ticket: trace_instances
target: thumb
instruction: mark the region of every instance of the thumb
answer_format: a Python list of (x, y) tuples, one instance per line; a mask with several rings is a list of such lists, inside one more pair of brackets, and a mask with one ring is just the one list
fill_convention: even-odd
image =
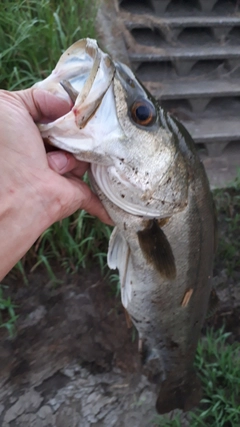
[(35, 122), (47, 121), (51, 121), (56, 119), (68, 113), (72, 109), (72, 104), (66, 100), (51, 93), (41, 89), (33, 88), (24, 90), (14, 92), (15, 96), (20, 100), (32, 117)]

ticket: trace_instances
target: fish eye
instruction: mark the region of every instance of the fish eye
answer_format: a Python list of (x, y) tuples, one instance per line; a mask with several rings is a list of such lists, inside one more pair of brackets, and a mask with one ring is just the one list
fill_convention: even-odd
[(135, 123), (136, 123), (142, 126), (149, 126), (153, 124), (155, 122), (156, 118), (156, 114), (155, 109), (152, 103), (145, 99), (141, 100), (139, 100), (135, 101), (131, 107), (131, 117)]

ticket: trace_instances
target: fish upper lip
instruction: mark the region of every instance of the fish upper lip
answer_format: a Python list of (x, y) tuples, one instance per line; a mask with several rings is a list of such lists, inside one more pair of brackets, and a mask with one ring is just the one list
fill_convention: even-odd
[(60, 148), (78, 154), (78, 146), (72, 146), (64, 142), (60, 134), (60, 128), (62, 125), (62, 131), (71, 134), (71, 139), (74, 132), (77, 134), (79, 129), (83, 129), (97, 111), (103, 99), (113, 83), (115, 72), (115, 65), (109, 56), (101, 51), (95, 40), (89, 39), (85, 39), (77, 42), (70, 47), (60, 58), (55, 68), (49, 77), (42, 81), (35, 84), (36, 88), (46, 90), (68, 101), (70, 109), (68, 113), (51, 122), (39, 124), (39, 129), (43, 136), (49, 138), (49, 134), (54, 141), (54, 144)]
[[(88, 121), (96, 111), (101, 103), (102, 99), (108, 90), (114, 78), (116, 70), (114, 64), (108, 55), (104, 54), (100, 51), (98, 47), (95, 47), (95, 53), (93, 57), (93, 49), (91, 45), (89, 47), (87, 42), (86, 47), (86, 53), (90, 49), (94, 61), (87, 78), (82, 88), (79, 92), (74, 88), (70, 81), (65, 79), (59, 82), (66, 92), (73, 103), (73, 111), (75, 115), (77, 125), (80, 129), (84, 128)], [(96, 98), (92, 96), (91, 92), (93, 88), (99, 71), (101, 66), (106, 68), (108, 71), (108, 77), (103, 82), (103, 87), (97, 94)], [(91, 101), (91, 97), (93, 98)]]

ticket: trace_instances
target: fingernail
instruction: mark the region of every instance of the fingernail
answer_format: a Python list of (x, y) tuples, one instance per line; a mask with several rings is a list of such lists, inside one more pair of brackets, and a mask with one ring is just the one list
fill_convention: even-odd
[(59, 152), (50, 152), (52, 153), (48, 153), (49, 165), (53, 169), (58, 172), (60, 172), (67, 166), (68, 160), (67, 156), (65, 153)]

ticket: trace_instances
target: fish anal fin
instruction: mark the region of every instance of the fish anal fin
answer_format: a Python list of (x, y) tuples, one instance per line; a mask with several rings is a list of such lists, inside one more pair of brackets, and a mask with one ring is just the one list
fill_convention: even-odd
[(166, 379), (161, 385), (161, 387), (156, 404), (156, 409), (159, 414), (164, 414), (178, 408), (185, 412), (190, 410), (194, 407), (198, 405), (202, 396), (201, 383), (195, 372), (192, 372), (189, 376), (185, 377), (183, 381), (174, 383), (169, 383)]
[(149, 221), (145, 229), (142, 230), (137, 233), (140, 247), (147, 262), (153, 264), (157, 270), (164, 278), (172, 280), (176, 277), (176, 269), (174, 256), (169, 242), (166, 236), (163, 231), (160, 227), (157, 220), (155, 219)]

